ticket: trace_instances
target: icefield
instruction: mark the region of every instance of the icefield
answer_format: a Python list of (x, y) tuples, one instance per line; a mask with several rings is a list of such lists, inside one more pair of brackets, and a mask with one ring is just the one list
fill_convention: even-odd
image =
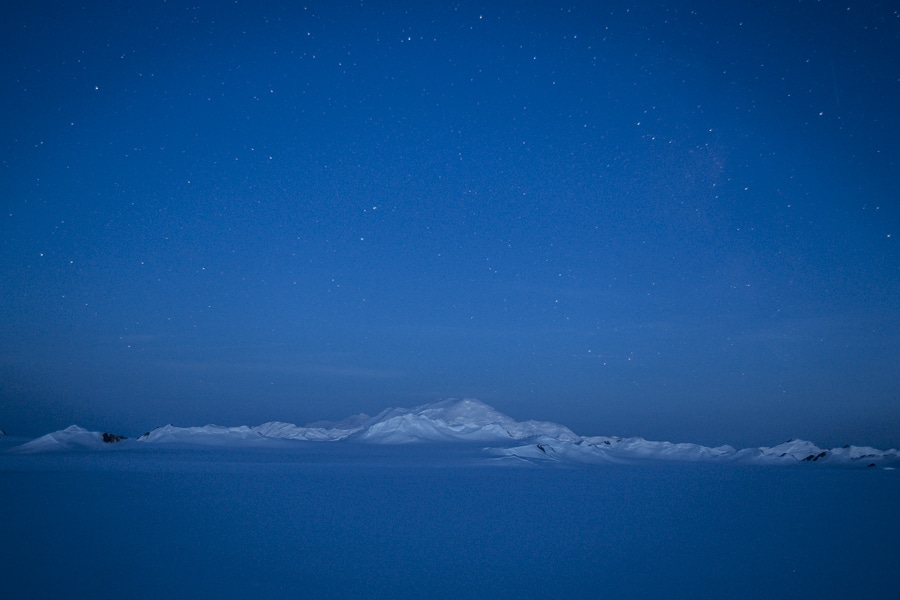
[(855, 447), (822, 449), (805, 440), (742, 450), (629, 438), (580, 436), (559, 424), (515, 420), (476, 400), (447, 401), (303, 427), (282, 423), (247, 426), (162, 427), (127, 438), (74, 426), (28, 441), (0, 437), (0, 530), (3, 598), (88, 597), (108, 592), (133, 598), (185, 597), (420, 598), (598, 598), (607, 596), (653, 598), (896, 598), (900, 593), (900, 519), (896, 518), (900, 484), (897, 451)]

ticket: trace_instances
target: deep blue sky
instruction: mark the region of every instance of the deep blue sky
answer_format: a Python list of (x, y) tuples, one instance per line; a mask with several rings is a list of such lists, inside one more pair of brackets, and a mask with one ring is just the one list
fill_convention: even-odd
[(302, 423), (459, 396), (476, 397), (515, 417), (560, 421), (578, 432), (738, 445), (769, 445), (800, 436), (825, 444), (900, 445), (900, 12), (893, 2), (775, 2), (426, 3), (422, 2), (147, 2), (27, 3), (7, 11), (0, 25), (0, 190), (0, 428), (32, 436), (73, 423), (132, 434), (163, 424), (256, 424), (274, 419)]

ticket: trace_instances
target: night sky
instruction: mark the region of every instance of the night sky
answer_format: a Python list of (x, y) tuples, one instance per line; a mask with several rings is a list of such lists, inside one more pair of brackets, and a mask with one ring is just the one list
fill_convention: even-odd
[(644, 2), (201, 2), (30, 2), (7, 8), (0, 24), (0, 428), (17, 435), (38, 435), (72, 424), (133, 435), (160, 425), (303, 423), (454, 397), (475, 397), (518, 419), (556, 420), (585, 435), (618, 435), (736, 446), (773, 445), (798, 436), (826, 445), (900, 446), (900, 10), (896, 1)]

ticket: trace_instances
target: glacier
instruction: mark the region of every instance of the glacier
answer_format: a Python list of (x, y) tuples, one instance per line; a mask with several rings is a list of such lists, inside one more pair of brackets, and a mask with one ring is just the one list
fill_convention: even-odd
[(142, 445), (241, 447), (286, 447), (285, 442), (338, 442), (392, 446), (438, 443), (448, 453), (454, 445), (479, 445), (484, 462), (498, 464), (602, 464), (659, 461), (782, 464), (810, 463), (895, 469), (900, 460), (900, 452), (894, 448), (886, 450), (855, 446), (824, 449), (806, 440), (790, 440), (772, 447), (737, 449), (731, 446), (708, 447), (697, 444), (647, 440), (639, 437), (583, 436), (560, 424), (535, 420), (518, 421), (475, 399), (447, 399), (411, 408), (389, 408), (374, 416), (357, 415), (336, 423), (319, 423), (303, 426), (280, 422), (269, 422), (256, 426), (221, 426), (177, 427), (170, 424), (147, 432), (132, 440), (103, 441), (111, 435), (87, 430), (74, 425), (12, 448), (10, 452), (26, 454), (70, 450), (105, 450), (113, 448), (136, 448)]

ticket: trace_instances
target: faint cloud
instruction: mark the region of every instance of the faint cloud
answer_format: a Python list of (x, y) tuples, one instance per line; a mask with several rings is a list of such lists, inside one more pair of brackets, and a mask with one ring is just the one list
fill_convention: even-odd
[(264, 374), (309, 377), (344, 378), (378, 380), (403, 378), (404, 373), (396, 370), (350, 365), (334, 365), (299, 362), (277, 362), (218, 360), (191, 360), (187, 361), (165, 360), (155, 361), (155, 365), (161, 369), (181, 372), (211, 374), (209, 373), (246, 374)]

